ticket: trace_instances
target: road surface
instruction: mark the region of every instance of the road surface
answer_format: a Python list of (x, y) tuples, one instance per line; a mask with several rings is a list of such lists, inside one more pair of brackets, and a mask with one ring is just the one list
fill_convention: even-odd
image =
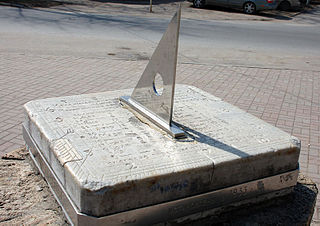
[[(96, 57), (105, 57), (134, 60), (147, 59), (151, 54), (161, 37), (169, 22), (167, 18), (157, 18), (130, 16), (89, 14), (46, 10), (47, 9), (26, 9), (6, 7), (0, 7), (0, 51), (19, 52), (31, 51), (35, 54), (54, 55), (74, 55)], [(320, 70), (320, 26), (312, 24), (299, 24), (270, 21), (210, 21), (187, 19), (182, 19), (181, 26), (179, 52), (179, 61), (188, 63), (221, 64), (300, 69)]]

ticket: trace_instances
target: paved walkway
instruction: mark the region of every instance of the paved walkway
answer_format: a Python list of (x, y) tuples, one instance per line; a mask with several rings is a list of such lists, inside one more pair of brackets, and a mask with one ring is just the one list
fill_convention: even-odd
[[(179, 64), (177, 71), (177, 82), (196, 86), (232, 104), (300, 138), (302, 142), (302, 149), (300, 157), (300, 163), (301, 171), (313, 179), (320, 186), (320, 71), (283, 70), (270, 68), (240, 67), (214, 65), (186, 64)], [(97, 92), (134, 87), (147, 62), (148, 61), (134, 61), (112, 60), (108, 58), (93, 58), (65, 56), (39, 55), (1, 52), (0, 57), (0, 155), (24, 145), (21, 133), (21, 123), (23, 119), (23, 104), (30, 100), (58, 96)], [(320, 202), (319, 197), (313, 222), (320, 222)]]

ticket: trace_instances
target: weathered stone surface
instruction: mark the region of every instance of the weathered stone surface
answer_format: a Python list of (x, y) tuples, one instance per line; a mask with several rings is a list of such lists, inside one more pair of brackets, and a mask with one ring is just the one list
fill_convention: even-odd
[(73, 201), (81, 212), (96, 216), (100, 216), (192, 195), (296, 169), (300, 150), (300, 143), (296, 138), (233, 106), (224, 102), (217, 98), (194, 87), (178, 85), (176, 89), (174, 115), (173, 119), (188, 134), (188, 138), (183, 140), (175, 140), (141, 122), (129, 111), (120, 106), (118, 98), (123, 95), (130, 95), (131, 90), (126, 90), (32, 101), (25, 105), (26, 119), (24, 125), (35, 141)]
[[(37, 171), (36, 169), (30, 166), (31, 160), (27, 158), (27, 160), (14, 160), (0, 159), (0, 225), (17, 225), (28, 224), (33, 225), (37, 224), (42, 225), (68, 225), (59, 206), (58, 206), (45, 181)], [(287, 225), (309, 225), (311, 220), (318, 191), (314, 182), (300, 174), (298, 178), (298, 183), (295, 187), (292, 194), (280, 198), (274, 199), (261, 203), (238, 208), (217, 214), (213, 216), (195, 221), (180, 221), (180, 224), (174, 221), (165, 223), (165, 225), (259, 225), (274, 225), (278, 224)], [(28, 156), (26, 150), (16, 150), (14, 155), (24, 157)]]
[(240, 207), (236, 207), (229, 210), (224, 209), (222, 213), (217, 213), (213, 216), (212, 216), (194, 221), (184, 221), (177, 224), (175, 221), (166, 225), (185, 225), (189, 226), (218, 225), (231, 225), (229, 226), (238, 225), (310, 225), (313, 214), (318, 192), (316, 184), (302, 174), (299, 174), (297, 185), (294, 187), (293, 192), (288, 195), (274, 199), (266, 200), (266, 201), (254, 204), (249, 203)]

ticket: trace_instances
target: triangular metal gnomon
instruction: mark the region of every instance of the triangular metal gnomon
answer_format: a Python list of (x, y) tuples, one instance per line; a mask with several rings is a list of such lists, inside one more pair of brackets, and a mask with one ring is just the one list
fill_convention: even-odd
[[(120, 98), (121, 101), (140, 114), (174, 137), (180, 137), (185, 136), (184, 132), (172, 123), (173, 105), (175, 84), (177, 59), (178, 43), (180, 25), (181, 9), (181, 5), (173, 17), (165, 33), (160, 41), (131, 96), (124, 96)], [(163, 84), (162, 93), (160, 93), (155, 84), (156, 77), (161, 77)]]

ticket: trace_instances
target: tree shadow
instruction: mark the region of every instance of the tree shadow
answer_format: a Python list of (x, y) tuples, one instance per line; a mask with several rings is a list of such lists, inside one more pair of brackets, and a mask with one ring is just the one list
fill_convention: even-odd
[(24, 8), (34, 8), (38, 7), (41, 8), (48, 8), (57, 6), (62, 5), (72, 5), (75, 3), (68, 2), (49, 0), (1, 0), (0, 3), (0, 5), (4, 5), (13, 7)]
[[(150, 0), (90, 0), (93, 1), (105, 3), (112, 3), (125, 4), (142, 5), (148, 5), (150, 4)], [(183, 2), (186, 0), (152, 0), (152, 5), (166, 4), (173, 3)]]

